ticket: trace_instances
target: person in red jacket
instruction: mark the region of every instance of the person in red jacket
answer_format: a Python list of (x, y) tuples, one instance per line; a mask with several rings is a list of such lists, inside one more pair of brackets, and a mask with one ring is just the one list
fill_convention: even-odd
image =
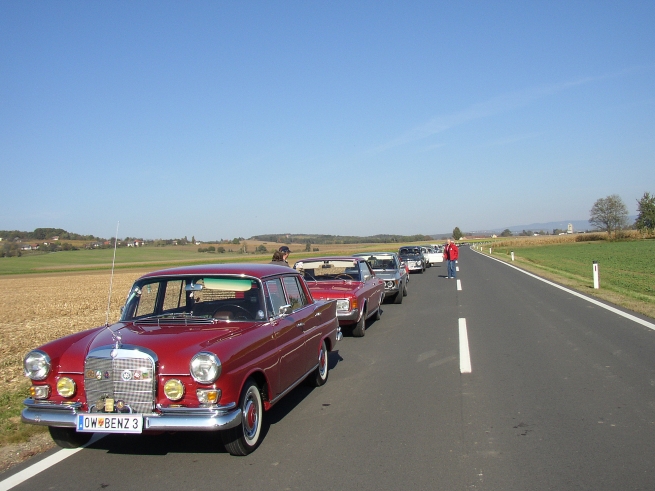
[(447, 261), (447, 270), (448, 274), (447, 278), (456, 278), (456, 267), (455, 265), (458, 258), (458, 249), (454, 242), (453, 243), (449, 238), (445, 247), (444, 248), (444, 256)]

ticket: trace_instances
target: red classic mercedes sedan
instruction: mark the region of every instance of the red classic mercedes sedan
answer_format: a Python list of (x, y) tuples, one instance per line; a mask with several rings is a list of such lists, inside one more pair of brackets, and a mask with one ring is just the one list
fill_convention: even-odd
[(226, 448), (233, 455), (245, 455), (256, 449), (260, 442), (263, 413), (304, 380), (315, 386), (322, 386), (328, 379), (328, 354), (341, 337), (335, 301), (314, 300), (301, 274), (283, 265), (226, 264), (182, 267), (154, 272), (139, 278), (130, 290), (119, 322), (81, 332), (53, 341), (30, 352), (24, 358), (25, 374), (32, 379), (31, 396), (23, 402), (22, 422), (48, 426), (53, 439), (60, 446), (70, 448), (85, 444), (94, 433), (136, 433), (160, 431), (218, 431)]
[(340, 325), (345, 326), (353, 326), (353, 336), (360, 337), (365, 335), (366, 325), (366, 320), (372, 317), (377, 320), (381, 317), (381, 306), (385, 293), (383, 280), (377, 277), (365, 259), (361, 257), (326, 257), (304, 259), (295, 263), (294, 268), (302, 273), (308, 285), (313, 297), (328, 300), (337, 300), (337, 313)]

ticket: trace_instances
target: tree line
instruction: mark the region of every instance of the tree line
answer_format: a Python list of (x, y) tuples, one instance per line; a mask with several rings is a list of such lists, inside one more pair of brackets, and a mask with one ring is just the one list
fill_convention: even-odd
[(267, 234), (254, 236), (250, 239), (264, 242), (268, 242), (288, 244), (298, 243), (303, 244), (311, 243), (312, 244), (345, 244), (388, 243), (399, 243), (425, 241), (433, 240), (432, 236), (420, 234), (413, 235), (380, 234), (372, 236), (348, 236), (321, 234), (314, 235), (308, 234)]

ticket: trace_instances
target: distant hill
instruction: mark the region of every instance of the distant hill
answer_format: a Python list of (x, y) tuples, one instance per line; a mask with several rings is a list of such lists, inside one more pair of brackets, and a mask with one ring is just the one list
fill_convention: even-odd
[[(543, 222), (534, 223), (523, 225), (517, 225), (485, 230), (467, 231), (467, 233), (476, 234), (497, 234), (507, 229), (514, 233), (521, 233), (523, 230), (535, 232), (544, 231), (552, 234), (553, 230), (558, 229), (563, 230), (567, 230), (568, 224), (571, 223), (573, 227), (573, 231), (576, 232), (592, 231), (596, 229), (590, 224), (588, 220), (561, 220), (563, 221)], [(638, 216), (634, 215), (628, 217), (628, 222), (632, 224)]]
[(250, 238), (252, 240), (256, 240), (266, 242), (272, 242), (288, 244), (297, 243), (324, 244), (348, 244), (371, 243), (398, 243), (424, 241), (432, 240), (429, 235), (413, 235), (409, 236), (389, 234), (381, 234), (373, 236), (348, 236), (332, 235), (310, 234), (268, 234), (264, 235), (257, 235)]

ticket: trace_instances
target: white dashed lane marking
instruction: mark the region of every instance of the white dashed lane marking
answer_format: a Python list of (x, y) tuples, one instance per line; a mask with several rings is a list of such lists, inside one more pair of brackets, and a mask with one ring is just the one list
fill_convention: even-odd
[(460, 373), (470, 373), (472, 372), (468, 341), (466, 321), (465, 318), (459, 318), (459, 344), (460, 366)]

